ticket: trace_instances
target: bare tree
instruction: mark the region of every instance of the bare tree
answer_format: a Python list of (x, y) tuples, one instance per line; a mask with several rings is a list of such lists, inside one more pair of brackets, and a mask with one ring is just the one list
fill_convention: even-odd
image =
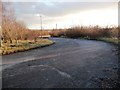
[(2, 17), (2, 26), (1, 24), (2, 30), (3, 39), (6, 43), (8, 41), (6, 40), (10, 41), (11, 44), (12, 42), (12, 38), (13, 34), (12, 36), (13, 29), (12, 31), (14, 21), (15, 21), (14, 13), (12, 8), (10, 7), (10, 3), (6, 2), (2, 2), (2, 11), (1, 9)]
[(1, 24), (2, 30), (2, 35), (4, 42), (10, 41), (8, 42), (12, 43), (13, 40), (16, 40), (16, 44), (18, 39), (23, 39), (25, 35), (23, 34), (26, 34), (26, 27), (24, 23), (16, 20), (13, 7), (12, 6), (10, 2), (9, 3), (7, 2), (3, 3), (2, 4), (2, 11), (1, 9), (2, 17), (2, 26)]

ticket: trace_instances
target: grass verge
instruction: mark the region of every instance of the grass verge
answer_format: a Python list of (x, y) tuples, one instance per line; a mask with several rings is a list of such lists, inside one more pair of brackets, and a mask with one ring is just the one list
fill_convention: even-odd
[(18, 41), (17, 45), (14, 41), (12, 44), (6, 43), (2, 43), (1, 47), (0, 48), (0, 55), (6, 55), (18, 52), (20, 52), (32, 49), (43, 47), (51, 45), (55, 43), (55, 42), (52, 41), (47, 39), (43, 39), (39, 40), (36, 42), (29, 40), (23, 40), (25, 41), (22, 40)]
[(117, 38), (85, 38), (83, 39), (93, 40), (102, 41), (110, 43), (117, 45), (119, 45), (120, 40)]
[(111, 43), (118, 45), (120, 40), (117, 38), (98, 38), (97, 40), (103, 41)]

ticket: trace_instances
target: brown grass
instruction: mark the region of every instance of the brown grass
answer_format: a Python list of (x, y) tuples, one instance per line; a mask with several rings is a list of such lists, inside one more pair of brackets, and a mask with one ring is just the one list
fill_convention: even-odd
[(32, 40), (19, 40), (19, 42), (17, 45), (16, 42), (11, 43), (13, 44), (9, 43), (2, 43), (1, 47), (0, 48), (0, 55), (5, 55), (18, 52), (24, 51), (36, 48), (41, 47), (47, 46), (53, 44), (54, 42), (50, 40), (46, 39), (40, 39), (42, 40), (37, 40), (39, 41), (35, 42)]
[(93, 27), (75, 27), (71, 28), (64, 30), (66, 29), (62, 30), (55, 30), (50, 33), (52, 35), (50, 36), (57, 37), (61, 37), (62, 36), (72, 38), (78, 38), (82, 37), (93, 38), (102, 38), (100, 37), (104, 38), (102, 37), (106, 38), (104, 37), (109, 38), (118, 38), (118, 28), (116, 27), (108, 28), (110, 27), (101, 28), (97, 26)]

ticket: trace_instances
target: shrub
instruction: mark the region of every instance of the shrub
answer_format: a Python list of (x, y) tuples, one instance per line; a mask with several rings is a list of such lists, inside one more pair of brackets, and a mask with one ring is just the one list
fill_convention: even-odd
[(94, 38), (92, 39), (97, 38), (103, 37), (112, 38), (110, 37), (118, 38), (118, 28), (116, 27), (108, 28), (110, 27), (101, 28), (97, 26), (93, 27), (84, 27), (80, 26), (82, 27), (75, 27), (71, 28), (64, 30), (66, 29), (60, 30), (54, 30), (49, 34), (53, 37), (61, 37), (62, 36), (72, 38), (77, 38), (81, 37)]

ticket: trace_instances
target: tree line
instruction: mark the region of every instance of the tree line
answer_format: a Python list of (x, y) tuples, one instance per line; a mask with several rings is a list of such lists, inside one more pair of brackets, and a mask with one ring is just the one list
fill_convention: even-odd
[[(23, 21), (18, 21), (15, 16), (14, 8), (12, 6), (10, 2), (0, 2), (0, 10), (1, 24), (0, 31), (1, 41), (5, 43), (13, 43), (13, 41), (17, 41), (16, 42), (19, 40), (32, 40), (36, 41), (37, 37), (41, 35), (41, 31), (39, 30), (29, 30)], [(46, 34), (47, 33), (43, 31), (42, 34)]]
[(108, 38), (118, 38), (119, 36), (119, 27), (111, 27), (105, 26), (107, 27), (92, 26), (87, 27), (89, 26), (74, 26), (76, 27), (67, 28), (69, 29), (64, 29), (52, 30), (51, 35), (53, 37), (62, 37), (77, 38), (81, 38), (79, 37), (85, 38), (83, 37), (91, 38), (96, 39), (94, 38), (99, 38), (103, 37)]

